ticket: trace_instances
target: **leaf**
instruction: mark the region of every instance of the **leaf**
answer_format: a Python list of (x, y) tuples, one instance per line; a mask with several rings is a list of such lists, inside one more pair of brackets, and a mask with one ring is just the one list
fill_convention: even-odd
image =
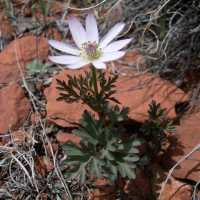
[(139, 160), (139, 156), (133, 155), (135, 156), (128, 156), (124, 157), (124, 160), (130, 162), (137, 162)]
[(121, 151), (125, 149), (124, 144), (118, 144), (117, 147), (118, 145), (118, 150), (122, 150)]
[(137, 165), (132, 163), (128, 165), (130, 166), (129, 167), (132, 169), (136, 169), (137, 167)]
[(103, 150), (102, 156), (108, 159), (109, 160), (113, 161), (114, 159), (113, 155), (108, 151), (107, 150)]
[(95, 174), (97, 178), (100, 178), (101, 176), (100, 165), (101, 167), (101, 162), (98, 162), (100, 161), (95, 158), (92, 159), (91, 167)]
[(133, 148), (134, 147), (139, 146), (143, 143), (139, 140), (134, 140), (132, 143)]
[(110, 139), (107, 143), (106, 149), (112, 152), (113, 152), (117, 151), (118, 147), (118, 146), (117, 142), (118, 144), (117, 138), (113, 136), (112, 139)]
[(86, 174), (85, 165), (81, 166), (79, 171), (80, 177), (80, 182), (83, 184), (85, 182), (86, 178)]
[(157, 103), (157, 102), (153, 100), (149, 106), (148, 115), (149, 113), (149, 119), (152, 120), (156, 120), (164, 116), (166, 111), (166, 109), (162, 109), (160, 103)]
[(45, 0), (40, 0), (39, 3), (40, 9), (43, 15), (46, 16), (48, 15), (48, 6)]
[(122, 177), (125, 178), (126, 177), (126, 173), (124, 169), (122, 164), (121, 163), (118, 167), (118, 169)]
[(80, 136), (81, 138), (86, 140), (91, 143), (95, 146), (97, 145), (99, 141), (98, 139), (99, 131), (101, 131), (100, 126), (99, 128), (100, 123), (97, 123), (95, 119), (87, 112), (84, 112), (83, 116), (82, 117), (81, 122), (79, 122), (83, 125), (80, 128), (73, 131), (76, 135)]
[(108, 150), (112, 152), (118, 151), (117, 150), (117, 148), (111, 144), (108, 144), (107, 147)]
[(70, 174), (70, 179), (75, 179), (79, 178), (81, 183), (83, 184), (85, 182), (86, 178), (86, 170), (85, 170), (87, 163), (85, 163), (81, 165), (73, 171), (76, 171), (73, 173), (68, 172), (70, 173), (66, 173), (66, 174)]
[(131, 148), (128, 152), (128, 153), (133, 154), (138, 154), (139, 152), (140, 151), (136, 148)]
[(26, 66), (29, 74), (32, 75), (36, 73), (43, 73), (47, 72), (48, 65), (43, 64), (42, 62), (36, 59), (34, 60)]
[(83, 118), (87, 125), (85, 128), (88, 128), (86, 129), (90, 132), (88, 132), (91, 136), (92, 137), (96, 140), (97, 140), (98, 130), (98, 124), (94, 118), (93, 118), (89, 112), (84, 112), (83, 117)]
[(131, 179), (135, 179), (136, 177), (134, 170), (131, 169), (128, 165), (123, 163), (124, 164), (120, 163), (119, 167), (120, 165), (120, 172), (122, 176), (122, 177), (126, 177), (126, 176)]
[(56, 200), (62, 200), (60, 196), (57, 194), (56, 195)]
[(72, 156), (84, 156), (84, 154), (81, 149), (78, 148), (75, 144), (71, 143), (64, 143), (62, 147), (65, 152), (66, 150), (67, 155)]
[(92, 137), (91, 136), (87, 130), (81, 129), (77, 129), (73, 131), (73, 133), (79, 136), (80, 136), (83, 141), (86, 140), (85, 142), (89, 142), (90, 143), (94, 146), (96, 146), (98, 142), (99, 141)]
[(111, 163), (110, 163), (109, 167), (110, 165), (110, 169), (112, 173), (116, 178), (117, 174), (117, 167)]
[(128, 166), (129, 165), (124, 165), (123, 168), (128, 177), (128, 178), (133, 179), (137, 178), (136, 177), (135, 171)]

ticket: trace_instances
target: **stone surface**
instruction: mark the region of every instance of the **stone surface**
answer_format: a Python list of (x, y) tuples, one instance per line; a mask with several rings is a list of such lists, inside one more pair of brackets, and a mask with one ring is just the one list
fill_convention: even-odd
[(151, 187), (149, 179), (142, 171), (138, 172), (136, 178), (137, 179), (132, 180), (122, 179), (122, 178), (117, 181), (117, 185), (118, 189), (117, 190), (116, 185), (109, 185), (109, 181), (106, 179), (97, 179), (95, 182), (96, 189), (91, 192), (90, 197), (93, 200), (116, 200), (117, 198), (117, 191), (119, 188), (123, 191), (124, 199), (140, 200), (145, 200), (150, 199)]
[[(132, 69), (127, 70), (127, 67), (121, 74), (116, 84), (116, 88), (117, 92), (115, 96), (121, 103), (122, 106), (126, 106), (130, 108), (129, 117), (142, 122), (147, 119), (148, 115), (147, 114), (148, 107), (152, 100), (154, 100), (160, 103), (162, 107), (167, 109), (168, 117), (172, 118), (176, 116), (175, 109), (175, 103), (183, 101), (187, 99), (187, 95), (181, 90), (167, 81), (162, 80), (158, 76), (150, 74), (143, 74), (139, 75)], [(72, 122), (78, 122), (83, 111), (88, 108), (80, 103), (68, 103), (61, 101), (56, 100), (59, 96), (59, 91), (56, 89), (57, 85), (56, 79), (63, 80), (67, 80), (67, 75), (78, 75), (88, 68), (86, 68), (79, 70), (66, 70), (62, 71), (56, 76), (54, 78), (50, 87), (45, 90), (45, 94), (47, 99), (47, 116), (49, 120), (61, 126), (65, 127), (72, 126)], [(122, 71), (122, 69), (119, 70)]]
[(70, 133), (58, 132), (56, 136), (57, 141), (61, 144), (63, 144), (67, 142), (71, 142), (77, 145), (81, 144), (80, 143), (80, 139), (81, 141), (80, 137), (77, 136), (71, 133), (70, 135)]
[(110, 186), (109, 180), (108, 180), (105, 178), (100, 178), (95, 180), (95, 188), (89, 192), (89, 196), (88, 199), (95, 200), (113, 200), (117, 199), (115, 197), (115, 190), (116, 192), (115, 186), (111, 185)]
[(111, 186), (107, 186), (102, 189), (95, 189), (91, 191), (90, 192), (88, 198), (88, 199), (95, 200), (116, 200), (116, 196), (115, 189)]
[(147, 68), (146, 63), (146, 61), (144, 57), (139, 51), (140, 50), (135, 49), (131, 51), (128, 51), (126, 54), (123, 58), (123, 64), (124, 62), (127, 66), (127, 64), (131, 66), (137, 66), (137, 69), (143, 71), (141, 70), (145, 70)]
[[(188, 116), (186, 116), (181, 120), (180, 125), (181, 126), (177, 126), (176, 132), (175, 136), (177, 137), (178, 141), (177, 145), (171, 151), (167, 156), (167, 157), (171, 157), (171, 162), (166, 161), (165, 165), (172, 165), (169, 167), (171, 167), (184, 156), (191, 152), (194, 147), (199, 144), (200, 144), (200, 112), (196, 113), (194, 113)], [(200, 173), (200, 151), (196, 151), (188, 158), (181, 163), (175, 170), (173, 174), (173, 177), (190, 179), (195, 181), (199, 181)], [(177, 154), (177, 152), (181, 150), (182, 150), (181, 154)]]
[(12, 25), (11, 26), (11, 22), (7, 16), (5, 12), (1, 11), (0, 14), (0, 34), (1, 32), (0, 38), (6, 40), (10, 40), (14, 35), (14, 29)]
[(0, 134), (4, 133), (10, 129), (10, 130), (14, 130), (20, 127), (23, 123), (27, 117), (30, 111), (31, 107), (29, 100), (25, 97), (24, 92), (21, 87), (17, 84), (12, 84), (10, 85), (5, 87), (0, 90)]
[(14, 82), (20, 79), (21, 79), (19, 68), (20, 66), (23, 72), (26, 64), (37, 58), (39, 59), (43, 59), (47, 58), (48, 54), (48, 45), (46, 40), (44, 37), (40, 37), (36, 38), (37, 37), (31, 35), (29, 36), (25, 36), (21, 38), (15, 40), (10, 43), (0, 54), (0, 84), (6, 84), (10, 82)]
[(139, 171), (139, 169), (136, 175), (136, 179), (132, 180), (127, 180), (125, 185), (124, 188), (124, 192), (128, 194), (128, 196), (132, 198), (134, 200), (141, 199), (145, 200), (150, 199), (151, 192), (151, 183), (149, 178), (143, 171)]
[(164, 190), (161, 196), (160, 200), (191, 200), (192, 198), (192, 192), (193, 190), (191, 186), (180, 182), (172, 178), (166, 185)]

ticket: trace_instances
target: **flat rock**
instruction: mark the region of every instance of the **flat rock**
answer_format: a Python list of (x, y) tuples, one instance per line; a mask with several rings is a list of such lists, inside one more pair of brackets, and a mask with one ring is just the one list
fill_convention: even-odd
[(32, 35), (28, 35), (30, 36), (25, 36), (21, 38), (15, 40), (10, 43), (0, 54), (0, 84), (6, 84), (10, 82), (15, 82), (20, 79), (21, 79), (19, 68), (19, 66), (23, 72), (26, 64), (30, 62), (34, 59), (42, 59), (47, 58), (48, 54), (48, 45), (46, 39), (43, 37), (36, 37)]
[(0, 119), (0, 134), (4, 133), (9, 130), (15, 130), (19, 128), (23, 123), (26, 119), (29, 114), (31, 107), (29, 100), (26, 98), (23, 90), (18, 84), (14, 83), (9, 85), (5, 87), (0, 90), (0, 114), (1, 112)]
[[(190, 153), (195, 146), (200, 145), (200, 112), (196, 113), (194, 113), (188, 116), (186, 116), (181, 120), (180, 125), (181, 126), (177, 126), (175, 135), (177, 138), (177, 144), (174, 148), (167, 156), (167, 157), (171, 157), (171, 163), (166, 160), (165, 164), (170, 166), (171, 167), (183, 157)], [(190, 179), (194, 181), (199, 181), (200, 173), (200, 151), (196, 151), (186, 159), (174, 170), (173, 175), (173, 176), (177, 178)], [(181, 150), (181, 155), (176, 153)]]
[[(127, 67), (119, 77), (116, 84), (116, 88), (117, 92), (115, 96), (121, 103), (122, 106), (126, 106), (130, 108), (129, 117), (132, 119), (142, 122), (148, 118), (147, 112), (150, 103), (154, 100), (160, 103), (163, 108), (166, 108), (168, 117), (173, 119), (176, 115), (175, 110), (175, 104), (187, 100), (187, 95), (183, 91), (179, 89), (175, 86), (167, 81), (162, 80), (162, 79), (155, 75), (149, 74), (148, 73), (139, 75), (132, 69), (127, 70)], [(85, 69), (75, 70), (62, 70), (59, 74), (55, 76), (50, 87), (45, 90), (45, 93), (47, 101), (46, 110), (47, 108), (47, 116), (49, 120), (59, 125), (65, 127), (69, 127), (73, 125), (70, 123), (78, 122), (84, 110), (88, 109), (87, 106), (80, 103), (67, 103), (63, 101), (59, 101), (55, 100), (59, 97), (59, 91), (55, 88), (57, 87), (57, 83), (56, 79), (63, 80), (67, 80), (67, 75), (77, 75), (83, 73), (83, 71), (87, 69), (87, 66)]]
[(0, 27), (0, 33), (1, 31), (0, 39), (9, 40), (14, 36), (14, 29), (11, 23), (11, 19), (10, 21), (9, 18), (8, 18), (6, 13), (2, 11), (0, 11), (0, 22), (1, 20)]
[(192, 192), (193, 190), (192, 186), (182, 183), (181, 182), (176, 180), (172, 178), (171, 178), (169, 182), (167, 183), (163, 192), (161, 196), (160, 200), (191, 200), (192, 198)]
[(72, 133), (58, 132), (56, 136), (56, 138), (59, 143), (59, 144), (63, 144), (69, 142), (71, 142), (77, 145), (79, 145), (81, 140), (81, 139), (80, 137), (73, 134)]

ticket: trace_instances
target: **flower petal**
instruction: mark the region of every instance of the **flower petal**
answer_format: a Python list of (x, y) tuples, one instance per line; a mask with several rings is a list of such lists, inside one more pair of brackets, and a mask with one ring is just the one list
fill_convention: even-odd
[(93, 64), (95, 68), (100, 69), (106, 69), (106, 64), (102, 62), (98, 61), (93, 61), (92, 64)]
[(54, 40), (50, 40), (48, 41), (49, 45), (50, 45), (56, 49), (67, 53), (69, 54), (76, 55), (80, 55), (80, 51), (77, 49), (69, 45), (59, 41)]
[(121, 32), (125, 25), (124, 23), (118, 23), (112, 28), (111, 29), (104, 37), (100, 43), (100, 47), (103, 48), (109, 44), (117, 35)]
[(86, 18), (86, 32), (88, 40), (88, 41), (95, 42), (98, 44), (99, 40), (99, 36), (98, 32), (97, 23), (95, 18), (93, 14), (88, 14)]
[(111, 43), (103, 49), (103, 52), (112, 52), (117, 51), (123, 48), (130, 43), (132, 39), (126, 39), (122, 40), (119, 40)]
[(103, 53), (103, 55), (96, 61), (102, 62), (106, 62), (116, 60), (124, 56), (126, 52), (124, 51), (116, 51), (114, 52), (109, 52)]
[(73, 64), (78, 62), (82, 59), (80, 57), (76, 56), (70, 56), (67, 55), (63, 56), (49, 56), (49, 60), (55, 63), (60, 64), (65, 64), (63, 65), (69, 64)]
[(71, 16), (71, 17), (68, 18), (69, 29), (70, 29), (73, 39), (79, 48), (81, 48), (82, 44), (86, 42), (86, 32), (84, 28), (80, 22), (76, 17)]
[(82, 59), (82, 60), (79, 61), (79, 62), (69, 65), (65, 66), (68, 68), (73, 69), (78, 69), (85, 66), (86, 65), (90, 63), (90, 62), (87, 61)]

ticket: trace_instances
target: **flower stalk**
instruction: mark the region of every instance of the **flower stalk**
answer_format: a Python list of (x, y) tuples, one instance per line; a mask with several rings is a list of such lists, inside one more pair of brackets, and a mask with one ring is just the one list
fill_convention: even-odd
[(97, 72), (95, 67), (93, 65), (91, 68), (92, 72), (93, 86), (95, 93), (95, 95), (98, 101), (98, 94), (99, 96), (98, 91), (97, 77)]

